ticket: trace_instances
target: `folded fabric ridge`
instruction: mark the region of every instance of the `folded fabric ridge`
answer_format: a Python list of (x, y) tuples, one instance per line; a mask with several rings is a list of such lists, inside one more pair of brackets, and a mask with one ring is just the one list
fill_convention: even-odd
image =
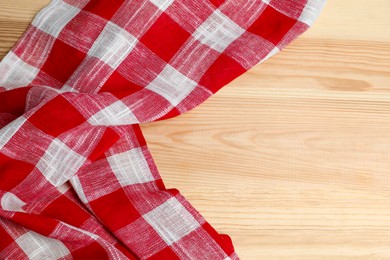
[(225, 85), (251, 68), (277, 53), (311, 26), (321, 11), (326, 0), (202, 0), (198, 1), (182, 0), (54, 0), (39, 12), (23, 36), (0, 63), (0, 258), (15, 259), (238, 259), (230, 237), (217, 232), (176, 189), (166, 189), (138, 124), (175, 117), (199, 105)]

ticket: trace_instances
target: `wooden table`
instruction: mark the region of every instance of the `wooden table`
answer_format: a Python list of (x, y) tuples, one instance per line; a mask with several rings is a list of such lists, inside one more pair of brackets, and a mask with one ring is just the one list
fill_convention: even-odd
[[(180, 117), (143, 126), (147, 141), (167, 186), (178, 188), (218, 231), (230, 234), (242, 259), (390, 259), (390, 4), (389, 0), (329, 0), (316, 25), (281, 53), (237, 79), (196, 109)], [(34, 15), (49, 0), (0, 0), (0, 57), (4, 55), (21, 35)]]

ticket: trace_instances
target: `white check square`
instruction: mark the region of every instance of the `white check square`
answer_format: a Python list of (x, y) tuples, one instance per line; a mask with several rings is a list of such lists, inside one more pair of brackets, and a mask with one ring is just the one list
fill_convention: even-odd
[(150, 0), (150, 2), (151, 2), (158, 7), (161, 11), (165, 11), (173, 2), (173, 0)]
[(0, 64), (0, 87), (5, 87), (3, 88), (9, 89), (17, 87), (23, 87), (28, 85), (34, 80), (40, 70), (26, 63), (15, 54), (11, 51), (3, 60)]
[(98, 58), (107, 64), (115, 70), (119, 65), (124, 60), (137, 44), (138, 40), (128, 32), (115, 24), (109, 21), (93, 45), (89, 51), (87, 55)]
[(29, 258), (33, 260), (46, 259), (61, 259), (67, 256), (70, 257), (70, 252), (62, 242), (58, 240), (51, 238), (43, 236), (33, 231), (29, 231), (16, 239), (15, 241), (18, 245), (26, 254)]
[(0, 149), (2, 149), (11, 139), (19, 130), (26, 122), (28, 120), (24, 117), (22, 116), (20, 117), (19, 117), (7, 125), (7, 127), (4, 127), (0, 129)]
[(194, 39), (195, 38), (204, 44), (218, 51), (219, 52), (223, 52), (231, 43), (242, 35), (246, 31), (239, 26), (219, 10), (218, 9), (213, 12), (213, 14), (201, 24), (193, 34)]
[(64, 1), (60, 0), (54, 0), (45, 8), (40, 12), (38, 14), (34, 20), (32, 21), (32, 25), (48, 34), (54, 36), (56, 39), (62, 30), (81, 10), (78, 8), (69, 4)]
[(163, 70), (146, 88), (160, 95), (166, 99), (174, 106), (180, 103), (197, 85), (197, 83), (184, 75), (168, 64)]
[(36, 166), (40, 172), (44, 175), (47, 180), (56, 187), (60, 186), (70, 179), (79, 169), (83, 165), (86, 160), (86, 158), (75, 152), (64, 143), (58, 139), (54, 139), (50, 145), (46, 150), (44, 154)]
[(186, 209), (176, 198), (171, 198), (167, 200), (167, 201), (151, 211), (147, 213), (143, 216), (147, 221), (156, 231), (167, 244), (171, 245), (193, 231), (197, 229), (200, 225), (199, 223)]
[(302, 12), (298, 20), (310, 26), (312, 25), (319, 15), (326, 1), (322, 0), (308, 0), (303, 11)]
[(88, 122), (93, 125), (121, 125), (134, 124), (139, 122), (135, 115), (132, 112), (122, 101), (119, 100), (102, 109), (88, 119)]
[(117, 178), (122, 187), (130, 185), (149, 182), (155, 179), (150, 171), (149, 166), (145, 158), (143, 153), (142, 148), (135, 148), (128, 151), (110, 156), (107, 159), (113, 172)]

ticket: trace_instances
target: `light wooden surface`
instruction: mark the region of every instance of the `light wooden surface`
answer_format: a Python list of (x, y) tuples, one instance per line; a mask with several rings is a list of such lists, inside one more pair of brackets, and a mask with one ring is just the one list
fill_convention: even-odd
[[(167, 186), (178, 188), (219, 232), (230, 233), (241, 259), (390, 259), (390, 0), (329, 0), (320, 18), (308, 32), (281, 53), (237, 79), (196, 109), (178, 118), (143, 126), (146, 139)], [(0, 58), (4, 55), (24, 31), (33, 16), (49, 0), (0, 0)]]

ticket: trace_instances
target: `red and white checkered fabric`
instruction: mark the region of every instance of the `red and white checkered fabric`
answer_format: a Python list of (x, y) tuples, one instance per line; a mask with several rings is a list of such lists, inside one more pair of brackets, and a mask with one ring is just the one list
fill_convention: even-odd
[(238, 259), (229, 237), (216, 232), (176, 189), (166, 189), (148, 149), (138, 124), (176, 116), (197, 106), (230, 81), (283, 48), (311, 25), (321, 10), (325, 0), (69, 0), (54, 0), (37, 15), (24, 35), (0, 64), (0, 259)]

